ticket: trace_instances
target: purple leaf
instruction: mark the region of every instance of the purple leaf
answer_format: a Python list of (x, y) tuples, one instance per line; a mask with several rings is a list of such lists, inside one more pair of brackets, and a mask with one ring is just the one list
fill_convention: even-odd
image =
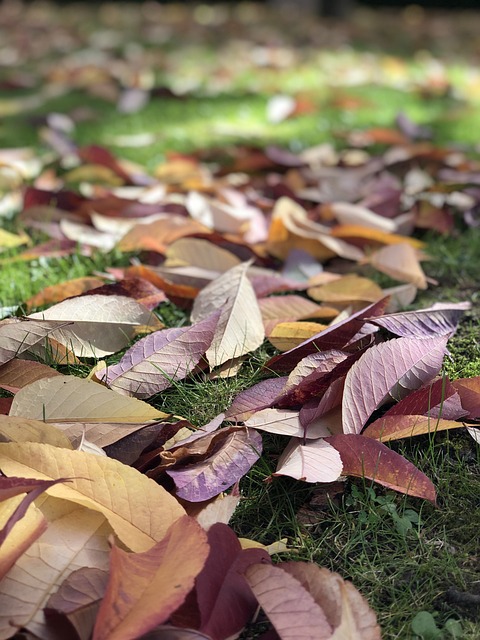
[(385, 298), (370, 305), (346, 319), (331, 326), (305, 341), (295, 348), (273, 357), (264, 365), (264, 369), (281, 372), (290, 371), (306, 356), (316, 352), (328, 349), (342, 349), (362, 327), (366, 318), (376, 317), (382, 314), (389, 298)]
[(281, 392), (287, 381), (287, 377), (278, 377), (261, 381), (252, 387), (243, 391), (236, 396), (231, 405), (227, 410), (225, 416), (229, 420), (243, 421), (247, 419), (255, 412), (268, 407)]
[(415, 311), (399, 312), (385, 315), (378, 318), (368, 318), (369, 321), (387, 330), (396, 335), (404, 337), (415, 337), (420, 338), (436, 336), (451, 336), (455, 332), (459, 322), (465, 311), (471, 308), (470, 302), (461, 302), (459, 303), (437, 303), (431, 307)]
[(447, 337), (421, 339), (411, 338), (398, 338), (371, 347), (351, 368), (347, 374), (342, 405), (344, 433), (359, 434), (371, 414), (387, 397), (389, 393), (394, 397), (398, 397), (429, 382), (437, 375), (441, 367), (446, 348)]
[(194, 369), (212, 342), (220, 311), (216, 311), (204, 320), (196, 324), (185, 327), (167, 329), (154, 332), (136, 343), (125, 354), (118, 364), (108, 368), (103, 380), (112, 389), (120, 393), (141, 398), (147, 398), (171, 386), (174, 381), (183, 379)]
[[(260, 456), (262, 449), (262, 438), (254, 429), (238, 428), (223, 429), (216, 435), (217, 439), (214, 453), (207, 458), (196, 464), (190, 464), (183, 467), (170, 470), (166, 472), (173, 480), (176, 486), (178, 496), (191, 502), (200, 502), (211, 498), (226, 490), (246, 474)], [(196, 442), (201, 442), (200, 437)], [(206, 438), (212, 437), (207, 434)]]

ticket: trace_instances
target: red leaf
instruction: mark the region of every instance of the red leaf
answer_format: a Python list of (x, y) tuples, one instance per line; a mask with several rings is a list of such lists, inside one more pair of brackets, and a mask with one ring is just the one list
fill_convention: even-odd
[(298, 363), (301, 359), (310, 354), (328, 349), (342, 349), (362, 327), (367, 317), (375, 317), (383, 314), (385, 308), (388, 302), (388, 297), (383, 299), (368, 306), (343, 321), (332, 325), (296, 347), (282, 354), (272, 357), (264, 366), (265, 369), (279, 372), (284, 372), (292, 370)]
[(342, 434), (325, 438), (340, 454), (344, 466), (342, 474), (371, 479), (382, 485), (408, 495), (424, 498), (435, 504), (436, 500), (436, 492), (433, 484), (425, 475), (406, 459), (379, 442), (361, 435), (349, 434)]
[[(219, 523), (213, 525), (208, 531), (208, 540), (211, 550), (204, 568), (196, 578), (194, 595), (200, 620), (199, 631), (209, 635), (214, 640), (222, 640), (236, 636), (253, 616), (257, 607), (257, 602), (243, 576), (246, 569), (253, 564), (271, 562), (267, 552), (262, 549), (242, 549), (239, 540), (227, 525)], [(185, 620), (192, 612), (185, 606), (173, 618), (174, 622), (181, 617)]]

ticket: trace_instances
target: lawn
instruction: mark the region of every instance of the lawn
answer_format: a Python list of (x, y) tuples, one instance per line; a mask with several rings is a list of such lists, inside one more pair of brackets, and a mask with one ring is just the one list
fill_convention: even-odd
[[(480, 376), (479, 307), (480, 240), (478, 210), (478, 143), (480, 75), (474, 65), (476, 53), (469, 40), (478, 25), (477, 16), (425, 14), (420, 10), (378, 16), (361, 9), (351, 24), (317, 23), (310, 17), (273, 14), (251, 2), (227, 6), (142, 5), (112, 4), (98, 6), (33, 4), (29, 9), (8, 3), (0, 8), (0, 35), (6, 44), (0, 50), (0, 220), (5, 231), (29, 233), (29, 252), (53, 238), (47, 225), (26, 226), (22, 200), (27, 184), (47, 190), (72, 189), (86, 198), (99, 197), (124, 183), (115, 172), (92, 160), (77, 168), (71, 157), (75, 146), (99, 145), (125, 161), (130, 175), (148, 175), (167, 185), (167, 193), (187, 193), (189, 180), (175, 162), (196, 160), (214, 174), (231, 163), (239, 181), (261, 191), (266, 202), (275, 184), (293, 191), (295, 165), (256, 165), (252, 148), (280, 147), (295, 156), (318, 145), (331, 145), (332, 166), (348, 169), (385, 154), (394, 147), (424, 145), (429, 149), (406, 157), (407, 168), (434, 174), (448, 149), (450, 167), (470, 174), (459, 183), (437, 181), (438, 193), (457, 192), (474, 198), (471, 218), (450, 206), (437, 206), (438, 215), (451, 215), (451, 226), (444, 232), (430, 219), (413, 233), (425, 243), (425, 274), (438, 283), (418, 292), (409, 309), (425, 308), (437, 302), (472, 302), (449, 344), (441, 373), (453, 380)], [(480, 558), (479, 540), (480, 448), (463, 428), (394, 441), (388, 445), (418, 467), (434, 483), (438, 496), (437, 507), (422, 499), (395, 493), (363, 477), (322, 484), (303, 483), (290, 477), (271, 477), (285, 442), (280, 435), (263, 434), (264, 453), (240, 483), (241, 500), (230, 523), (237, 535), (268, 545), (285, 539), (288, 549), (275, 557), (318, 563), (352, 581), (376, 613), (385, 639), (479, 638)], [(26, 246), (4, 249), (1, 254), (0, 308), (4, 317), (44, 310), (45, 306), (26, 307), (27, 300), (48, 286), (141, 263), (158, 266), (166, 253), (145, 250), (89, 249), (78, 235), (76, 246), (58, 257), (46, 250), (25, 257)], [(279, 352), (269, 340), (249, 354), (236, 376), (213, 378), (199, 370), (148, 399), (155, 408), (201, 427), (229, 408), (237, 395), (262, 380), (264, 365)], [(400, 282), (368, 265), (334, 259), (323, 266), (329, 271), (354, 272), (386, 289)], [(188, 306), (169, 301), (156, 306), (155, 314), (167, 328), (189, 326)], [(47, 361), (64, 374), (86, 377), (96, 361), (88, 358), (69, 366)], [(19, 171), (4, 150), (27, 148)], [(262, 619), (243, 632), (242, 638), (254, 638), (266, 627)], [(258, 264), (281, 268), (282, 260), (258, 253)], [(118, 364), (126, 348), (106, 357), (108, 366)], [(239, 240), (226, 234), (219, 246), (230, 247)], [(401, 112), (407, 119), (403, 129), (397, 118)], [(362, 136), (370, 136), (369, 144), (357, 143)], [(196, 173), (191, 179), (194, 190), (200, 179)], [(11, 398), (9, 390), (0, 391), (2, 398)]]

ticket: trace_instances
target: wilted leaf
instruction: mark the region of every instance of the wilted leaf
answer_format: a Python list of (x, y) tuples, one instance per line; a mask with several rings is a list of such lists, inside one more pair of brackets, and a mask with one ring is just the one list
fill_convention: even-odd
[(73, 570), (87, 566), (105, 569), (108, 567), (108, 547), (106, 538), (109, 529), (102, 514), (80, 507), (62, 515), (49, 524), (48, 528), (25, 552), (17, 561), (0, 583), (0, 636), (4, 638), (12, 637), (18, 629), (23, 627), (43, 638), (46, 628), (46, 621), (43, 609), (50, 595)]
[(263, 324), (255, 293), (247, 275), (249, 263), (242, 263), (226, 272), (203, 289), (195, 300), (191, 316), (193, 322), (198, 322), (205, 319), (215, 311), (221, 309), (220, 315), (213, 340), (207, 351), (206, 355), (211, 367), (219, 366), (226, 361), (250, 352), (262, 344), (264, 337)]
[(471, 302), (461, 302), (459, 303), (436, 303), (431, 307), (419, 310), (399, 312), (385, 315), (379, 318), (375, 318), (367, 319), (371, 322), (386, 329), (397, 336), (421, 338), (435, 336), (446, 336), (451, 337), (455, 332), (459, 322), (465, 311), (471, 308)]
[(325, 440), (321, 438), (304, 444), (304, 440), (300, 438), (292, 438), (278, 460), (277, 467), (274, 475), (286, 475), (307, 482), (331, 482), (337, 480), (342, 473), (343, 466), (341, 458), (337, 450)]
[(59, 328), (68, 324), (68, 322), (61, 321), (25, 320), (21, 320), (17, 318), (11, 318), (0, 322), (0, 364), (3, 364), (16, 357), (21, 353), (27, 351), (34, 345)]
[(371, 479), (386, 487), (405, 494), (426, 499), (435, 504), (436, 500), (436, 494), (434, 486), (430, 480), (410, 462), (378, 441), (360, 435), (348, 434), (342, 434), (330, 437), (326, 440), (340, 453), (343, 465), (343, 474), (358, 477)]
[(447, 337), (421, 339), (411, 338), (398, 338), (370, 347), (351, 368), (347, 374), (342, 405), (344, 432), (353, 434), (360, 432), (371, 414), (387, 397), (389, 393), (395, 397), (401, 397), (407, 392), (418, 388), (433, 379), (440, 370), (446, 348)]
[(46, 320), (65, 320), (71, 323), (68, 327), (55, 331), (52, 335), (57, 341), (74, 351), (77, 356), (99, 358), (116, 352), (125, 347), (134, 336), (136, 327), (153, 324), (154, 328), (156, 318), (152, 315), (151, 311), (134, 300), (124, 296), (90, 295), (65, 300), (41, 312), (30, 314), (30, 318), (42, 318)]
[(108, 368), (106, 374), (100, 378), (113, 389), (125, 394), (132, 395), (142, 398), (147, 398), (171, 386), (174, 381), (183, 379), (194, 369), (211, 344), (219, 317), (219, 312), (214, 312), (200, 322), (186, 327), (172, 328), (155, 332), (145, 337), (128, 350), (117, 365)]
[(68, 484), (56, 485), (46, 490), (49, 495), (80, 504), (103, 514), (124, 544), (135, 551), (143, 551), (162, 538), (171, 523), (178, 519), (184, 512), (178, 502), (156, 483), (134, 469), (114, 460), (77, 451), (72, 451), (35, 443), (0, 443), (0, 468), (5, 475), (45, 480), (69, 477), (73, 479)]
[(62, 376), (51, 378), (43, 378), (23, 388), (16, 394), (9, 415), (41, 420), (58, 421), (85, 421), (139, 423), (169, 416), (138, 399), (125, 397), (94, 382), (85, 380), (74, 376)]
[(189, 447), (202, 445), (204, 440), (210, 446), (211, 439), (214, 439), (214, 448), (205, 459), (197, 463), (193, 460), (189, 460), (189, 464), (167, 470), (167, 474), (174, 480), (177, 495), (181, 498), (193, 502), (203, 501), (217, 495), (231, 486), (247, 473), (260, 456), (262, 449), (262, 443), (261, 436), (255, 431), (251, 429), (230, 427), (220, 430), (211, 436), (205, 436), (186, 446), (180, 445), (180, 449), (184, 450), (187, 458), (190, 452)]
[(204, 566), (209, 550), (206, 533), (194, 519), (184, 516), (170, 526), (163, 539), (147, 551), (140, 553), (128, 553), (114, 545), (111, 554), (109, 579), (105, 595), (99, 609), (93, 635), (93, 640), (129, 640), (149, 631), (159, 624), (164, 623), (182, 603), (193, 586), (195, 578)]

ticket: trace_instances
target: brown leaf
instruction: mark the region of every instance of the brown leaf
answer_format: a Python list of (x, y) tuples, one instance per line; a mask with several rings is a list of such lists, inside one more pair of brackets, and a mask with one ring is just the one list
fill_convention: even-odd
[(35, 381), (43, 378), (63, 375), (56, 370), (44, 364), (37, 362), (15, 358), (0, 366), (0, 387), (12, 393), (16, 393), (22, 388)]

